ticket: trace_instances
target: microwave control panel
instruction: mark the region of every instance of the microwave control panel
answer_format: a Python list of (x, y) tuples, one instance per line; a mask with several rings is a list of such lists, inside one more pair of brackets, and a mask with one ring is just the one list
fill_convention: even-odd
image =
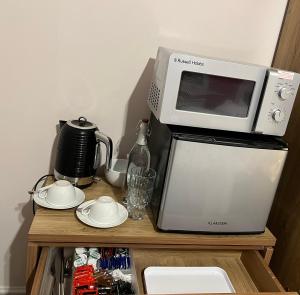
[(286, 129), (298, 89), (300, 80), (300, 75), (296, 73), (273, 69), (269, 69), (268, 71), (264, 94), (261, 99), (262, 102), (258, 113), (255, 126), (253, 131), (259, 133), (281, 136), (285, 134)]

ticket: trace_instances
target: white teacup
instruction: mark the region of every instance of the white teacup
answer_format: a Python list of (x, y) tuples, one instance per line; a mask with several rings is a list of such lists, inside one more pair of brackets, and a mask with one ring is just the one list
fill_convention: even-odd
[(68, 181), (64, 180), (59, 180), (48, 186), (42, 188), (38, 190), (38, 194), (39, 198), (46, 199), (49, 204), (57, 206), (63, 206), (72, 204), (74, 202), (76, 195), (75, 189), (73, 185)]
[(108, 223), (114, 221), (118, 216), (119, 210), (117, 202), (112, 198), (109, 196), (100, 196), (92, 205), (88, 205), (85, 209), (84, 207), (81, 212), (85, 215), (89, 217), (92, 221), (100, 223)]

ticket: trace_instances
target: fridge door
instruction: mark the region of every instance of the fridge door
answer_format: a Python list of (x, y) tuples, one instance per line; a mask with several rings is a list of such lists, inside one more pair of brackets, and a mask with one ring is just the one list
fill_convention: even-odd
[(157, 224), (160, 229), (165, 230), (210, 232), (217, 233), (256, 233), (264, 231), (267, 220), (283, 167), (287, 153), (287, 149), (274, 149), (247, 147), (247, 145), (219, 141), (212, 139), (206, 141), (190, 141), (173, 138), (163, 194)]

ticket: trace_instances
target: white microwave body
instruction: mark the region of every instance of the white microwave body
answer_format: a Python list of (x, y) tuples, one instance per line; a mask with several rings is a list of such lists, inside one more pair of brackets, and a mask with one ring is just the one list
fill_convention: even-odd
[(159, 47), (154, 69), (154, 73), (148, 99), (148, 105), (158, 120), (162, 123), (177, 125), (252, 133), (258, 133), (281, 136), (285, 133), (300, 81), (300, 74), (279, 70), (266, 67), (198, 56), (179, 52)]

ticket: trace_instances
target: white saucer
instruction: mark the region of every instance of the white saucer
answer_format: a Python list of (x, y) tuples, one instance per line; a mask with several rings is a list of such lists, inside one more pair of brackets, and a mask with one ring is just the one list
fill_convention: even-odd
[(81, 213), (80, 209), (89, 207), (91, 204), (95, 202), (95, 200), (91, 200), (83, 203), (76, 209), (76, 214), (79, 220), (88, 225), (93, 227), (100, 228), (109, 228), (117, 226), (125, 222), (128, 217), (128, 212), (126, 208), (122, 205), (119, 203), (117, 203), (118, 207), (119, 216), (115, 219), (110, 222), (104, 223), (96, 222), (92, 220), (86, 215)]
[(44, 198), (40, 198), (37, 193), (36, 192), (33, 196), (34, 201), (40, 206), (51, 209), (59, 209), (57, 210), (68, 209), (73, 208), (81, 204), (85, 199), (85, 195), (83, 191), (76, 187), (73, 188), (75, 188), (75, 192), (76, 194), (74, 202), (70, 203), (72, 204), (64, 205), (56, 205), (50, 204), (47, 200), (47, 196)]

